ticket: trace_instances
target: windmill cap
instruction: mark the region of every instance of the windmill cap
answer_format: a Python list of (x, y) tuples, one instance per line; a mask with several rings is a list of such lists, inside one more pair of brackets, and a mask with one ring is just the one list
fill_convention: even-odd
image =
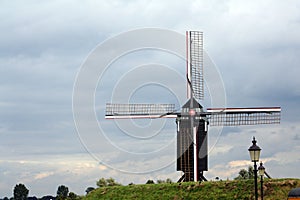
[[(192, 98), (193, 100), (192, 104), (193, 102), (193, 108), (198, 108), (202, 109), (203, 108), (201, 104), (197, 102), (194, 98)], [(190, 108), (191, 100), (190, 98), (182, 107), (183, 108)]]

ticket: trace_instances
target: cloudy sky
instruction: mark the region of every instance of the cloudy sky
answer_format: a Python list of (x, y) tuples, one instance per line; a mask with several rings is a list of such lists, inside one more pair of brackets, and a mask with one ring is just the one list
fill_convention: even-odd
[[(291, 1), (188, 1), (183, 3), (179, 1), (84, 1), (14, 1), (2, 0), (0, 4), (0, 77), (0, 197), (11, 196), (13, 187), (18, 183), (24, 183), (32, 196), (54, 195), (59, 185), (64, 184), (72, 191), (79, 194), (84, 194), (85, 189), (90, 186), (95, 187), (95, 182), (102, 177), (112, 177), (123, 184), (133, 183), (143, 183), (150, 179), (162, 179), (171, 178), (174, 182), (181, 176), (175, 169), (175, 120), (118, 122), (104, 120), (105, 102), (124, 99), (133, 102), (153, 102), (174, 103), (179, 107), (185, 94), (184, 72), (185, 68), (184, 61), (167, 52), (147, 49), (120, 56), (111, 64), (103, 76), (99, 75), (91, 101), (101, 130), (97, 133), (89, 129), (89, 120), (82, 105), (81, 123), (86, 124), (86, 131), (78, 130), (77, 124), (73, 117), (74, 101), (73, 90), (83, 67), (101, 44), (131, 30), (152, 27), (173, 31), (184, 35), (186, 30), (199, 30), (204, 32), (204, 47), (211, 61), (207, 67), (213, 66), (218, 72), (225, 90), (226, 105), (230, 107), (282, 106), (282, 119), (280, 125), (223, 128), (223, 130), (211, 127), (209, 139), (209, 171), (204, 175), (210, 180), (219, 175), (220, 179), (234, 178), (240, 169), (251, 165), (247, 150), (251, 143), (252, 136), (256, 136), (259, 145), (262, 149), (262, 159), (269, 174), (273, 177), (300, 177), (298, 169), (300, 164), (300, 123), (300, 88), (300, 66), (300, 1)], [(115, 43), (112, 49), (125, 48), (144, 36), (140, 35), (120, 43)], [(208, 108), (212, 98), (221, 92), (209, 90), (210, 86), (206, 84), (206, 101), (201, 103)], [(124, 87), (134, 88), (126, 92)], [(147, 79), (141, 84), (132, 84)], [(158, 41), (165, 39), (157, 37)]]

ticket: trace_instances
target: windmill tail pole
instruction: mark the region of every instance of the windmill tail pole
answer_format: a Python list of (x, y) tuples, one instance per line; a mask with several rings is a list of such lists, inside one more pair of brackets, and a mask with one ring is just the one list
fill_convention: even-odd
[(264, 174), (270, 179), (271, 179), (271, 177), (265, 170)]
[(200, 180), (202, 181), (206, 181), (208, 180), (204, 177), (203, 173), (204, 172), (200, 173)]
[(185, 174), (183, 174), (181, 178), (177, 181), (179, 183), (184, 181), (185, 179)]

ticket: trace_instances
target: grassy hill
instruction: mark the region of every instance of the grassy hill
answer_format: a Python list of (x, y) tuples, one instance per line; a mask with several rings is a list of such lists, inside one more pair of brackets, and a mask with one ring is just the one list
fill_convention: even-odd
[[(242, 181), (214, 181), (199, 183), (189, 182), (191, 183), (174, 183), (133, 185), (125, 186), (115, 186), (98, 188), (87, 195), (84, 199), (88, 200), (105, 199), (123, 199), (121, 200), (144, 199), (154, 200), (161, 199), (169, 199), (176, 200), (182, 199), (186, 200), (193, 199), (210, 200), (217, 199), (227, 200), (238, 199), (254, 199), (254, 185), (253, 180), (244, 180)], [(266, 179), (264, 182), (264, 200), (282, 200), (287, 199), (288, 192), (293, 188), (300, 187), (300, 179)]]

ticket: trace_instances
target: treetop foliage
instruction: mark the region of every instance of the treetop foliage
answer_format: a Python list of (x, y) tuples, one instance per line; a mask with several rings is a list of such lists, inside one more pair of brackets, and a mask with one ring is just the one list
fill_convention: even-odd
[(233, 179), (235, 180), (240, 180), (253, 179), (254, 177), (254, 173), (253, 168), (254, 167), (250, 166), (249, 165), (248, 170), (244, 169), (241, 169), (238, 174), (238, 176)]
[(27, 200), (28, 195), (29, 191), (25, 186), (24, 184), (20, 183), (21, 184), (17, 184), (14, 188), (13, 192), (14, 198), (14, 200)]
[(103, 178), (100, 178), (96, 183), (97, 186), (99, 187), (114, 186), (120, 186), (121, 184), (117, 182), (112, 178), (111, 177), (107, 179)]

